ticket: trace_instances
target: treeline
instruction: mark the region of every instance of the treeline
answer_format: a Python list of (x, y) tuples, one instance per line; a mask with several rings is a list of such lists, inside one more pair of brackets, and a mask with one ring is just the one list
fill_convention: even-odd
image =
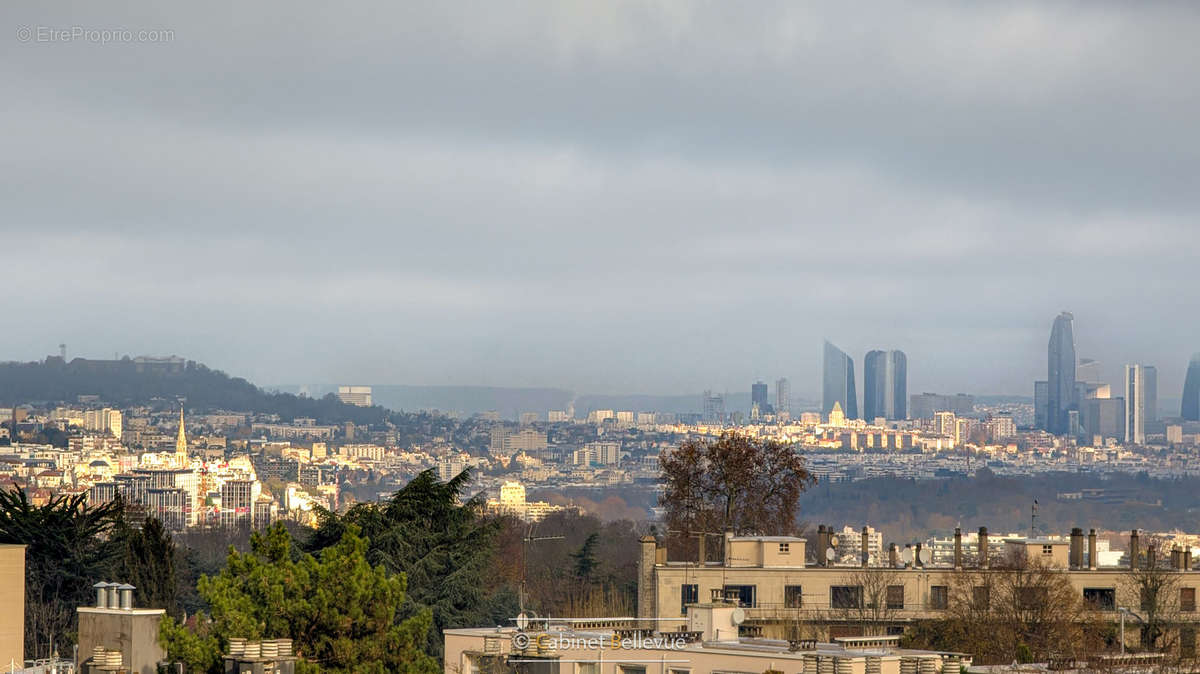
[(142, 370), (131, 358), (115, 361), (92, 361), (81, 359), (64, 362), (58, 358), (49, 358), (42, 362), (16, 363), (0, 363), (0, 404), (8, 406), (34, 401), (57, 402), (74, 402), (82, 395), (98, 395), (105, 403), (122, 406), (172, 404), (179, 398), (186, 399), (188, 408), (203, 410), (231, 410), (278, 415), (281, 419), (312, 418), (321, 424), (339, 424), (350, 422), (360, 426), (379, 425), (391, 422), (397, 425), (450, 423), (444, 420), (394, 412), (378, 406), (367, 408), (345, 404), (332, 394), (316, 399), (284, 393), (268, 393), (244, 379), (233, 377), (193, 361), (187, 361), (180, 371)]
[(629, 522), (603, 523), (595, 518), (567, 512), (553, 514), (539, 525), (484, 515), (482, 496), (468, 497), (468, 473), (443, 483), (427, 470), (382, 502), (357, 504), (345, 513), (322, 512), (316, 529), (278, 524), (267, 531), (191, 531), (175, 536), (119, 502), (91, 508), (82, 497), (57, 498), (42, 506), (31, 504), (23, 492), (0, 492), (0, 543), (26, 543), (26, 652), (29, 657), (46, 657), (52, 640), (60, 651), (76, 641), (76, 607), (93, 602), (93, 584), (102, 580), (133, 583), (137, 607), (165, 608), (169, 616), (160, 635), (172, 660), (188, 664), (188, 671), (215, 672), (231, 638), (291, 638), (304, 661), (325, 671), (395, 671), (434, 672), (446, 628), (511, 624), (522, 606), (521, 591), (525, 588), (525, 607), (542, 615), (628, 615), (634, 610), (638, 530)]
[[(866, 524), (882, 530), (888, 541), (902, 542), (951, 533), (956, 525), (971, 530), (985, 525), (993, 532), (1028, 531), (1035, 499), (1037, 503), (1037, 526), (1040, 533), (1065, 533), (1075, 526), (1104, 530), (1147, 529), (1153, 530), (1194, 529), (1196, 494), (1200, 492), (1200, 478), (1155, 479), (1143, 474), (1106, 476), (1067, 472), (1003, 477), (984, 467), (972, 477), (919, 480), (883, 477), (853, 482), (820, 483), (800, 496), (800, 518), (806, 522), (858, 526)], [(1103, 499), (1059, 500), (1057, 495), (1086, 489), (1104, 489)]]

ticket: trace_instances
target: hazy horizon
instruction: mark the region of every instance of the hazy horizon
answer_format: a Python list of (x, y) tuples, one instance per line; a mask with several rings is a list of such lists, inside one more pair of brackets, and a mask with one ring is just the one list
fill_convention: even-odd
[[(867, 349), (902, 349), (908, 354), (909, 390), (1031, 396), (1034, 379), (1045, 378), (1049, 326), (1060, 310), (1073, 311), (1078, 356), (1101, 361), (1105, 380), (1116, 386), (1125, 362), (1158, 366), (1160, 399), (1178, 397), (1189, 357), (1200, 350), (1200, 286), (1195, 282), (1200, 165), (1198, 5), (1094, 3), (980, 5), (885, 3), (870, 8), (763, 2), (754, 12), (716, 3), (527, 1), (493, 12), (488, 5), (405, 3), (354, 8), (273, 2), (252, 5), (8, 4), (1, 8), (0, 77), (11, 95), (1, 115), (10, 132), (0, 171), (4, 276), (0, 360), (38, 360), (65, 342), (72, 357), (176, 353), (253, 381), (559, 387), (580, 391), (669, 395), (701, 390), (740, 391), (787, 376), (795, 398), (819, 395), (821, 339), (827, 338), (855, 358), (859, 382)], [(171, 30), (166, 42), (42, 41), (38, 30), (76, 27)]]

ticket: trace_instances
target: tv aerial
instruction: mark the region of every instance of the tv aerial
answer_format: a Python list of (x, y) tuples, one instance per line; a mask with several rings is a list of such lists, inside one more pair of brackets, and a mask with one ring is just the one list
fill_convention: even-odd
[(738, 607), (733, 609), (731, 613), (731, 620), (734, 625), (740, 625), (744, 622), (746, 618), (746, 614), (744, 608)]
[(920, 551), (918, 556), (921, 564), (924, 566), (929, 564), (931, 560), (932, 556), (931, 551), (927, 548), (925, 548)]
[(901, 561), (906, 565), (913, 563), (913, 551), (910, 547), (905, 547), (902, 551), (900, 555)]
[(836, 559), (837, 553), (835, 548), (831, 547), (826, 550), (825, 555), (827, 561), (832, 562)]

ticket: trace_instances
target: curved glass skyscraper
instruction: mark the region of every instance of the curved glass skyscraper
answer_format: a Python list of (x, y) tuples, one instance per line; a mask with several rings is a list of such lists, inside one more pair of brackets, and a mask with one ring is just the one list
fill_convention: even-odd
[(1191, 358), (1186, 375), (1182, 399), (1182, 416), (1184, 420), (1193, 421), (1200, 421), (1200, 353), (1196, 353)]
[(1070, 432), (1070, 412), (1078, 409), (1076, 378), (1075, 374), (1076, 360), (1075, 346), (1073, 336), (1073, 314), (1063, 311), (1054, 321), (1048, 347), (1048, 360), (1046, 405), (1047, 409), (1045, 430), (1056, 435), (1064, 435)]
[(822, 401), (822, 413), (828, 415), (835, 403), (839, 403), (847, 419), (859, 419), (858, 410), (853, 359), (826, 339), (824, 346)]

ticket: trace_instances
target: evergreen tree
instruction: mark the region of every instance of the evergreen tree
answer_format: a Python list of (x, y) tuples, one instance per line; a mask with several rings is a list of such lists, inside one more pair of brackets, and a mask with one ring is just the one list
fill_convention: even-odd
[(160, 636), (170, 658), (186, 663), (192, 671), (219, 671), (219, 655), (234, 636), (248, 639), (291, 638), (308, 671), (431, 674), (438, 668), (435, 660), (422, 651), (431, 622), (428, 610), (403, 619), (399, 615), (405, 603), (406, 581), (404, 574), (390, 574), (381, 566), (373, 567), (367, 562), (367, 541), (359, 535), (357, 526), (345, 526), (340, 539), (317, 556), (297, 553), (285, 528), (279, 523), (261, 534), (253, 535), (250, 553), (230, 552), (226, 566), (218, 576), (201, 578), (199, 591), (211, 608), (211, 617), (199, 616), (197, 632), (187, 630), (171, 619), (164, 621)]
[(322, 550), (338, 539), (349, 526), (358, 527), (369, 540), (368, 560), (395, 573), (405, 573), (411, 583), (403, 615), (413, 616), (425, 609), (431, 610), (435, 629), (430, 632), (426, 649), (431, 655), (442, 653), (442, 632), (448, 628), (505, 623), (516, 613), (515, 598), (511, 592), (497, 589), (498, 581), (489, 571), (501, 524), (496, 520), (482, 517), (483, 495), (461, 500), (471, 478), (468, 470), (446, 482), (439, 481), (433, 469), (421, 473), (384, 503), (359, 503), (342, 516), (326, 511), (319, 513), (320, 523), (307, 545), (310, 551)]
[(75, 639), (77, 606), (91, 604), (94, 598), (92, 585), (102, 580), (111, 563), (113, 546), (109, 536), (122, 505), (115, 502), (96, 507), (87, 506), (86, 495), (54, 496), (42, 507), (32, 504), (23, 490), (10, 491), (0, 490), (0, 543), (26, 544), (25, 653), (32, 658), (49, 657), (51, 641), (60, 652), (67, 652)]

